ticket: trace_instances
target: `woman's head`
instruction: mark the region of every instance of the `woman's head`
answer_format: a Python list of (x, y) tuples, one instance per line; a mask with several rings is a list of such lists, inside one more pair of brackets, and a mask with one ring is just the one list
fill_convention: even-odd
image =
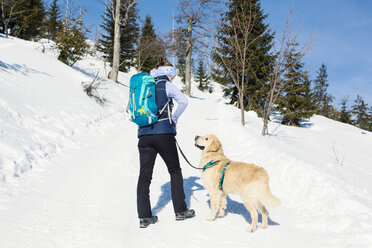
[(172, 81), (173, 79), (176, 75), (176, 71), (175, 67), (167, 61), (165, 60), (161, 57), (159, 57), (158, 64), (157, 64), (155, 69), (153, 69), (150, 73), (153, 77), (157, 77), (162, 75), (166, 75)]
[(163, 59), (163, 57), (159, 57), (158, 62), (155, 68), (158, 69), (160, 67), (166, 66), (170, 66), (173, 67), (173, 65), (166, 60)]

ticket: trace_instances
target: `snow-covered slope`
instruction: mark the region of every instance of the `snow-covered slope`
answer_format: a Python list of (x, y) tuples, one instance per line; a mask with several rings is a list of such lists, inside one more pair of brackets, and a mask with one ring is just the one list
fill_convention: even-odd
[[(265, 138), (260, 135), (262, 123), (254, 112), (246, 112), (246, 127), (240, 126), (240, 112), (234, 107), (227, 104), (218, 85), (213, 94), (203, 93), (193, 88), (188, 108), (179, 121), (177, 139), (191, 162), (197, 164), (200, 158), (200, 151), (193, 146), (194, 135), (216, 134), (222, 141), (226, 155), (232, 159), (255, 163), (265, 168), (269, 172), (272, 191), (283, 202), (280, 207), (270, 210), (269, 229), (259, 229), (253, 234), (246, 232), (251, 218), (237, 195), (228, 197), (227, 217), (211, 222), (204, 220), (209, 211), (208, 197), (200, 179), (200, 172), (190, 168), (181, 157), (187, 202), (198, 213), (195, 218), (182, 222), (175, 222), (170, 196), (169, 176), (163, 162), (159, 158), (156, 163), (151, 189), (153, 212), (159, 216), (160, 222), (143, 230), (138, 228), (138, 220), (136, 216), (136, 183), (138, 172), (138, 160), (136, 126), (128, 121), (124, 111), (127, 100), (129, 73), (119, 75), (120, 85), (105, 81), (101, 92), (108, 101), (101, 107), (83, 92), (81, 82), (92, 80), (91, 76), (98, 72), (104, 77), (108, 71), (100, 58), (89, 56), (78, 63), (74, 69), (70, 68), (56, 60), (55, 52), (51, 49), (44, 50), (41, 44), (0, 36), (0, 248), (21, 247), (245, 247), (372, 247), (372, 134), (349, 125), (336, 122), (320, 116), (315, 116), (306, 122), (303, 128), (280, 126), (274, 122), (270, 125), (271, 136)], [(176, 79), (176, 84), (181, 87), (180, 80)], [(50, 44), (42, 43), (48, 48)]]
[[(5, 182), (21, 175), (40, 162), (54, 154), (64, 147), (72, 147), (80, 141), (74, 137), (87, 130), (93, 124), (117, 112), (120, 108), (114, 104), (108, 103), (105, 109), (95, 103), (83, 92), (81, 82), (93, 80), (82, 73), (71, 68), (56, 60), (55, 55), (42, 53), (43, 44), (31, 42), (26, 42), (22, 40), (0, 36), (0, 127), (0, 182)], [(115, 100), (122, 96), (119, 90), (114, 98)], [(110, 89), (120, 87), (109, 85)]]

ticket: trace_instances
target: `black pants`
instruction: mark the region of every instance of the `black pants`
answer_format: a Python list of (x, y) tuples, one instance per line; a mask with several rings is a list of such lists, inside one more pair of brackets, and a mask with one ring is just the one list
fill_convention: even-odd
[(164, 134), (162, 135), (156, 135), (140, 136), (138, 146), (140, 157), (140, 170), (137, 188), (137, 209), (139, 218), (146, 218), (152, 216), (149, 192), (155, 160), (158, 153), (160, 154), (168, 169), (170, 176), (172, 201), (175, 213), (182, 212), (188, 209), (185, 202), (185, 195), (183, 185), (183, 180), (177, 149), (175, 142), (175, 138), (173, 134)]

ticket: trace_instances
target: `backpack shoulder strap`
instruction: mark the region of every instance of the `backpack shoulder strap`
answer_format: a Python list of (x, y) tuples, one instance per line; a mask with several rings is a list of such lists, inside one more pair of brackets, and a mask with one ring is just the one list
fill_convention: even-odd
[(167, 80), (163, 79), (157, 80), (156, 78), (155, 80), (155, 85), (161, 82), (167, 82)]
[[(159, 116), (164, 112), (167, 107), (168, 118), (167, 118), (169, 121), (171, 125), (172, 123), (171, 117), (169, 103), (170, 105), (171, 98), (168, 98), (167, 102), (166, 103), (163, 107), (159, 112)], [(155, 78), (155, 85), (156, 85), (161, 82), (168, 82), (168, 80), (164, 79), (157, 80), (159, 79)], [(158, 121), (167, 120), (165, 119), (161, 119)]]

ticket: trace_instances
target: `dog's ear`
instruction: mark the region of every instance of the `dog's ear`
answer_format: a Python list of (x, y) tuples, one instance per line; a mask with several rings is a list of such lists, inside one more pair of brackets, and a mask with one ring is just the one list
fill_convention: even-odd
[(221, 148), (221, 144), (219, 140), (217, 138), (213, 137), (210, 139), (212, 139), (211, 144), (207, 147), (206, 151), (209, 152), (216, 152)]

